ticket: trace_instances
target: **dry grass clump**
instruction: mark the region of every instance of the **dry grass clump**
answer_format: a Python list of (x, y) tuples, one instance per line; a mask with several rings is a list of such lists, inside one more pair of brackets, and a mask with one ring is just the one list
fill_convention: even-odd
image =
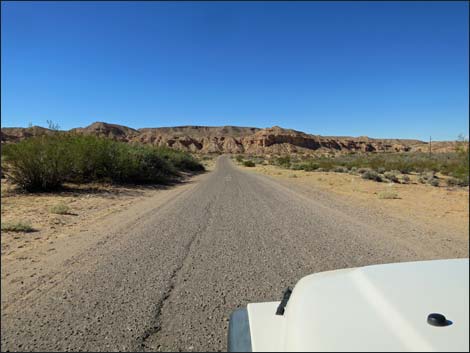
[(399, 195), (395, 191), (389, 190), (385, 191), (383, 191), (378, 193), (378, 198), (381, 199), (399, 199)]
[(70, 210), (70, 208), (64, 203), (60, 203), (50, 207), (49, 211), (51, 212), (51, 213), (63, 215), (69, 214)]
[(16, 232), (33, 232), (34, 230), (29, 222), (25, 221), (17, 221), (15, 222), (10, 222), (2, 223), (1, 226), (1, 231), (4, 231), (9, 232), (7, 231)]

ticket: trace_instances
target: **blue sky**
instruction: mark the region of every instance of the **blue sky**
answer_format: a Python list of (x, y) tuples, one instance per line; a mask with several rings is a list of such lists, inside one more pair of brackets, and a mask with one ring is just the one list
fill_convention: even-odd
[(65, 129), (87, 125), (95, 121), (118, 123), (136, 128), (183, 125), (234, 125), (264, 127), (278, 125), (315, 134), (428, 139), (430, 135), (436, 140), (455, 139), (460, 132), (468, 136), (469, 11), (467, 2), (271, 2), (102, 2), (2, 2), (2, 89), (1, 104), (2, 126), (46, 125), (46, 120), (53, 120)]

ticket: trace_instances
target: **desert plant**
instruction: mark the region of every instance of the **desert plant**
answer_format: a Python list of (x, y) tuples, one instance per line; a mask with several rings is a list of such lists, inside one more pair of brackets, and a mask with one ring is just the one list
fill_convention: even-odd
[(399, 196), (396, 192), (391, 190), (386, 190), (388, 191), (383, 191), (378, 193), (378, 198), (381, 199), (398, 199), (399, 197)]
[(237, 155), (235, 158), (237, 162), (242, 163), (243, 161), (243, 156), (241, 155)]
[(253, 161), (249, 160), (246, 161), (244, 161), (243, 164), (245, 167), (255, 167), (255, 163)]
[(466, 186), (464, 182), (463, 184), (462, 181), (456, 178), (450, 178), (446, 180), (446, 184), (449, 186), (453, 187), (454, 186)]
[(284, 168), (290, 168), (291, 164), (291, 160), (290, 156), (281, 156), (283, 157), (278, 157), (276, 160), (276, 164)]
[(368, 170), (362, 174), (362, 178), (368, 180), (373, 180), (379, 182), (383, 181), (382, 180), (381, 176), (376, 172), (373, 170)]
[(60, 203), (50, 207), (49, 211), (52, 213), (57, 214), (64, 215), (69, 213), (70, 209), (65, 203)]
[(390, 171), (391, 172), (386, 172), (384, 173), (384, 177), (392, 182), (394, 182), (398, 183), (399, 181), (399, 180), (396, 174), (395, 173)]
[(7, 177), (22, 188), (30, 191), (55, 189), (61, 186), (64, 181), (79, 182), (86, 182), (104, 180), (115, 182), (136, 183), (161, 183), (178, 176), (180, 171), (201, 171), (205, 168), (193, 157), (188, 153), (164, 147), (157, 147), (138, 144), (128, 144), (99, 137), (57, 132), (55, 135), (33, 137), (15, 144), (5, 145), (2, 149), (2, 157), (5, 166), (3, 169)]
[(65, 181), (72, 168), (72, 160), (70, 157), (67, 140), (60, 135), (53, 136), (40, 136), (30, 138), (15, 144), (10, 144), (2, 147), (2, 151), (5, 161), (5, 166), (4, 170), (7, 177), (22, 188), (30, 191), (56, 189)]
[(367, 168), (358, 168), (357, 171), (359, 174), (362, 174), (369, 171), (371, 170)]
[(429, 184), (435, 187), (438, 187), (439, 185), (439, 180), (437, 179), (431, 179), (429, 182)]
[(34, 231), (34, 230), (29, 222), (23, 221), (18, 221), (14, 222), (10, 222), (2, 223), (1, 225), (1, 229), (2, 231), (21, 232), (30, 232)]
[(319, 164), (311, 161), (308, 162), (300, 164), (301, 168), (302, 169), (306, 171), (313, 171), (318, 169), (319, 168)]
[(342, 173), (347, 173), (348, 171), (348, 169), (346, 167), (338, 166), (333, 168), (333, 172)]
[(406, 184), (409, 183), (411, 179), (410, 178), (408, 175), (402, 175), (402, 182)]

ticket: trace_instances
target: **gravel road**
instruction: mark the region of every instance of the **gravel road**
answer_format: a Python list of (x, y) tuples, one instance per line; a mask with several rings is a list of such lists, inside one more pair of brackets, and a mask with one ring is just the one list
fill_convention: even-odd
[(215, 170), (202, 176), (197, 182), (185, 186), (159, 208), (143, 210), (139, 217), (129, 217), (129, 221), (118, 229), (109, 228), (106, 235), (75, 256), (57, 265), (55, 274), (19, 298), (2, 298), (1, 351), (57, 350), (126, 351), (132, 350), (209, 351), (225, 350), (229, 312), (250, 302), (279, 300), (284, 289), (295, 284), (301, 277), (314, 272), (372, 264), (424, 259), (468, 256), (468, 244), (448, 241), (449, 235), (431, 236), (411, 223), (395, 223), (390, 219), (377, 218), (358, 207), (348, 207), (324, 194), (308, 195), (266, 177), (239, 169), (227, 156), (221, 156), (217, 162)]

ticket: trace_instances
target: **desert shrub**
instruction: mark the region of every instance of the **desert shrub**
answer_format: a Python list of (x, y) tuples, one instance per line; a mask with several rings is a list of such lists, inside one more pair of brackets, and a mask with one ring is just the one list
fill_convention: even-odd
[(177, 176), (180, 171), (199, 171), (205, 169), (197, 160), (188, 153), (164, 147), (158, 147), (135, 144), (128, 144), (94, 136), (86, 136), (68, 133), (58, 133), (52, 136), (40, 136), (27, 139), (16, 144), (10, 144), (2, 148), (2, 156), (5, 160), (5, 173), (7, 177), (22, 188), (29, 191), (44, 190), (52, 190), (61, 186), (64, 181), (79, 182), (85, 182), (105, 180), (113, 182), (136, 183), (161, 183)]
[(291, 165), (291, 169), (294, 170), (303, 170), (303, 164), (300, 164), (296, 163), (296, 164)]
[(245, 167), (255, 167), (255, 163), (253, 161), (249, 160), (246, 161), (244, 161), (243, 164)]
[(1, 231), (24, 232), (30, 232), (34, 231), (34, 230), (29, 222), (22, 221), (18, 221), (16, 222), (10, 222), (2, 223), (1, 226)]
[(243, 161), (243, 156), (241, 155), (237, 155), (235, 158), (237, 162), (242, 163)]
[(320, 167), (319, 164), (311, 161), (307, 162), (300, 165), (302, 170), (307, 171), (312, 171), (316, 170)]
[(189, 153), (173, 149), (166, 147), (159, 147), (157, 148), (152, 148), (156, 154), (170, 162), (177, 170), (197, 172), (198, 171), (204, 171), (204, 166), (200, 163), (192, 156)]
[(51, 213), (63, 215), (68, 214), (70, 209), (69, 208), (66, 204), (62, 203), (60, 203), (50, 207), (49, 211), (51, 212)]
[(60, 135), (55, 136), (40, 136), (27, 139), (15, 144), (9, 144), (2, 147), (2, 152), (4, 159), (4, 172), (8, 179), (15, 183), (20, 187), (29, 191), (53, 189), (59, 188), (66, 179), (72, 168), (73, 161), (70, 157), (68, 140)]
[(389, 190), (387, 191), (383, 191), (378, 193), (378, 198), (381, 199), (398, 199), (399, 197), (399, 196), (396, 192)]
[(348, 171), (349, 170), (345, 167), (338, 166), (333, 168), (333, 172), (342, 173), (347, 173)]
[(382, 180), (381, 176), (375, 171), (373, 170), (368, 170), (362, 174), (362, 178), (364, 179), (378, 181), (376, 182), (381, 182)]
[(397, 177), (396, 173), (392, 172), (385, 172), (384, 175), (384, 177), (392, 182), (394, 182), (398, 183), (399, 181), (398, 177)]
[(465, 182), (461, 182), (463, 181), (456, 178), (450, 178), (446, 180), (446, 184), (449, 186), (453, 187), (454, 186), (467, 186), (469, 185), (465, 185)]
[(369, 171), (371, 170), (367, 168), (358, 168), (357, 171), (359, 174), (362, 174)]
[(429, 184), (435, 187), (438, 187), (439, 185), (439, 180), (437, 179), (433, 179), (429, 181)]
[(278, 166), (280, 166), (284, 168), (290, 168), (291, 164), (291, 160), (290, 156), (281, 156), (283, 157), (278, 157), (275, 162)]
[(418, 182), (424, 184), (428, 183), (427, 182), (427, 179), (422, 175), (421, 174), (418, 178)]
[(377, 167), (377, 172), (380, 174), (384, 174), (386, 170), (384, 167), (379, 167), (378, 169)]
[(403, 175), (402, 178), (402, 182), (405, 183), (409, 183), (411, 179), (410, 178), (408, 175)]
[(325, 170), (324, 169), (320, 167), (321, 168), (317, 168), (316, 171), (320, 172), (324, 172)]

